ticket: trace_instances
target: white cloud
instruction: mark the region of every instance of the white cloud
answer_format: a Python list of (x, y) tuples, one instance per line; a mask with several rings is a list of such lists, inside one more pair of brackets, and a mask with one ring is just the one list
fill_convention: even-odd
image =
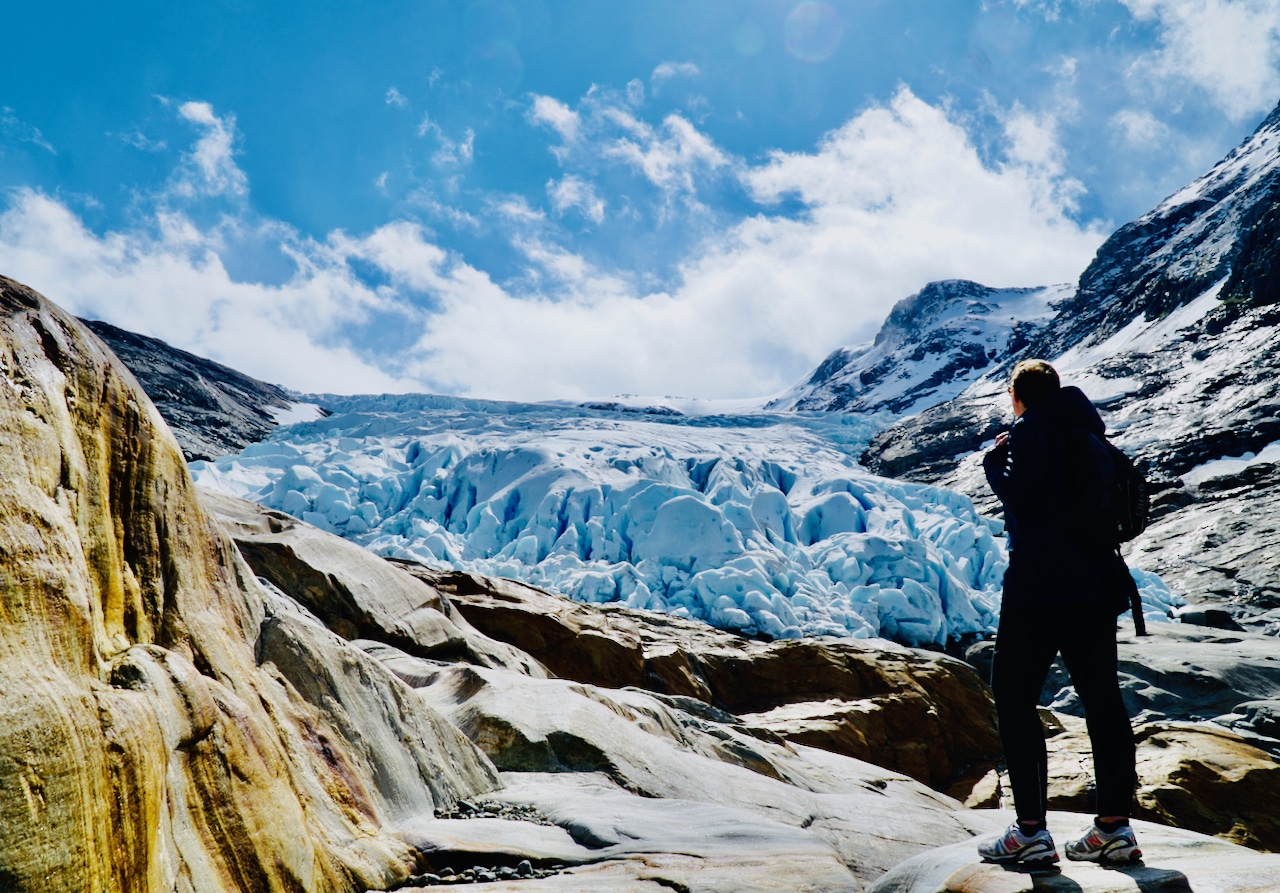
[[(812, 153), (775, 153), (766, 164), (743, 171), (743, 182), (762, 203), (794, 195), (809, 209), (800, 219), (761, 214), (743, 221), (687, 261), (673, 290), (646, 294), (561, 252), (525, 253), (549, 271), (542, 292), (515, 295), (464, 264), (453, 267), (418, 348), (431, 368), (452, 371), (454, 388), (484, 395), (578, 398), (624, 392), (734, 396), (774, 394), (808, 371), (835, 346), (872, 335), (894, 303), (932, 279), (963, 277), (998, 286), (1045, 284), (1073, 280), (1089, 261), (1105, 233), (1075, 224), (1067, 214), (1079, 185), (1062, 177), (1049, 122), (1023, 113), (1009, 116), (1010, 159), (999, 166), (985, 166), (965, 131), (941, 111), (902, 89), (888, 106), (869, 109), (832, 133)], [(555, 274), (573, 286), (554, 291)]]
[(553, 180), (547, 182), (547, 191), (553, 207), (558, 214), (563, 214), (570, 209), (578, 209), (584, 216), (598, 224), (604, 220), (605, 203), (596, 193), (594, 187), (591, 183), (573, 175), (569, 175), (557, 181)]
[(688, 77), (695, 77), (700, 74), (700, 70), (696, 64), (685, 62), (681, 63), (669, 62), (664, 62), (655, 67), (651, 75), (651, 81), (656, 87), (666, 81), (679, 76)]
[(225, 197), (245, 196), (249, 190), (247, 177), (234, 161), (235, 119), (233, 115), (218, 117), (209, 103), (189, 101), (179, 106), (178, 112), (181, 117), (202, 129), (202, 133), (191, 152), (184, 155), (183, 162), (170, 186), (177, 195), (187, 198), (220, 196)]
[(467, 127), (462, 140), (456, 141), (447, 136), (442, 128), (432, 120), (429, 114), (424, 114), (416, 130), (417, 136), (424, 137), (430, 134), (435, 137), (439, 144), (431, 160), (439, 166), (456, 166), (469, 164), (473, 161), (475, 134), (473, 128)]
[(1121, 0), (1137, 21), (1154, 23), (1159, 31), (1161, 47), (1137, 60), (1131, 72), (1138, 78), (1151, 81), (1159, 89), (1170, 83), (1187, 82), (1205, 91), (1223, 112), (1236, 121), (1272, 107), (1280, 94), (1280, 4), (1272, 0)]
[(1148, 111), (1139, 109), (1124, 109), (1112, 116), (1110, 125), (1122, 135), (1125, 141), (1131, 145), (1140, 148), (1156, 148), (1167, 142), (1171, 134), (1170, 128)]
[[(964, 129), (946, 113), (903, 89), (887, 105), (870, 108), (831, 133), (811, 152), (776, 153), (755, 167), (732, 157), (678, 115), (651, 126), (598, 93), (587, 95), (584, 116), (551, 99), (530, 117), (580, 141), (567, 163), (600, 164), (602, 147), (665, 195), (691, 197), (711, 178), (735, 175), (763, 209), (749, 219), (720, 220), (709, 241), (692, 242), (670, 286), (645, 286), (644, 273), (606, 269), (562, 241), (556, 224), (520, 194), (490, 198), (484, 220), (517, 251), (526, 269), (504, 282), (440, 245), (423, 225), (397, 220), (360, 236), (336, 232), (316, 242), (240, 209), (213, 227), (184, 214), (178, 177), (142, 227), (96, 234), (59, 200), (31, 191), (13, 193), (0, 219), (0, 267), (79, 313), (98, 316), (299, 390), (376, 391), (415, 387), (506, 398), (580, 398), (621, 392), (737, 396), (776, 394), (837, 346), (872, 335), (894, 303), (934, 278), (966, 277), (992, 285), (1032, 285), (1074, 279), (1104, 236), (1068, 216), (1079, 185), (1064, 176), (1052, 119), (1015, 108), (1004, 117), (1006, 161), (985, 164)], [(184, 177), (248, 188), (231, 157), (235, 131), (206, 105), (194, 104), (182, 114), (203, 128), (195, 147), (179, 166)], [(604, 205), (585, 169), (571, 168), (548, 184), (547, 205), (559, 213), (576, 208), (591, 218)], [(236, 246), (273, 247), (293, 265), (281, 282), (256, 282), (233, 274)], [(358, 354), (350, 334), (374, 319), (390, 320), (405, 348)], [(355, 272), (369, 265), (382, 272), (376, 288)]]
[[(236, 280), (221, 259), (222, 233), (203, 231), (183, 215), (162, 211), (147, 231), (94, 234), (61, 202), (28, 189), (16, 192), (0, 218), (0, 267), (78, 315), (103, 319), (225, 363), (254, 376), (299, 389), (321, 391), (403, 390), (413, 385), (372, 365), (336, 340), (345, 327), (361, 322), (371, 310), (387, 307), (385, 299), (358, 282), (340, 256), (327, 247), (291, 239), (280, 247), (294, 258), (298, 270), (288, 281), (275, 285)], [(259, 234), (265, 241), (288, 236), (269, 225)]]
[(633, 107), (637, 107), (643, 104), (645, 100), (645, 90), (644, 83), (638, 79), (631, 79), (626, 86), (626, 95), (628, 103)]
[(151, 152), (159, 152), (168, 148), (165, 140), (152, 140), (140, 131), (132, 131), (127, 133), (110, 133), (106, 135), (116, 137), (126, 144), (142, 151)]
[(581, 123), (578, 113), (559, 100), (545, 95), (535, 95), (529, 118), (534, 123), (548, 126), (558, 133), (565, 143), (573, 143), (577, 138)]
[(17, 141), (29, 143), (52, 154), (57, 155), (55, 148), (43, 136), (42, 132), (35, 126), (17, 117), (13, 109), (6, 107), (0, 107), (0, 137)]
[(673, 114), (664, 118), (662, 129), (656, 129), (618, 110), (613, 110), (610, 116), (632, 134), (619, 139), (603, 148), (605, 156), (618, 158), (639, 171), (670, 198), (682, 194), (690, 204), (696, 204), (697, 178), (700, 173), (722, 167), (729, 163), (728, 157), (717, 148), (712, 141), (681, 116)]
[(385, 96), (385, 100), (386, 104), (395, 107), (404, 108), (408, 106), (408, 100), (396, 87), (392, 86), (388, 90)]

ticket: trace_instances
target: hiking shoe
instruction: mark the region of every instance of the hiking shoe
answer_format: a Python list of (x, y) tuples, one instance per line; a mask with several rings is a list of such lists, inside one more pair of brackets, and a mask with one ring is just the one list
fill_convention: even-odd
[(1135, 833), (1130, 825), (1126, 824), (1111, 832), (1104, 831), (1094, 824), (1084, 836), (1067, 844), (1064, 850), (1068, 859), (1074, 861), (1090, 861), (1105, 864), (1121, 864), (1139, 862), (1143, 856), (1137, 845)]
[(1023, 835), (1016, 822), (1010, 825), (1003, 835), (990, 844), (980, 845), (977, 850), (983, 861), (1008, 865), (1021, 865), (1031, 867), (1046, 867), (1054, 865), (1060, 860), (1050, 833), (1044, 827), (1031, 836)]

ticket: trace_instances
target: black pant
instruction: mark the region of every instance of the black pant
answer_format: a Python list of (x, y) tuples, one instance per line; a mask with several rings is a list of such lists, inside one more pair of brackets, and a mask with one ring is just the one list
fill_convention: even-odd
[(1060, 611), (1006, 607), (999, 620), (992, 674), (992, 681), (1001, 738), (1018, 818), (1026, 822), (1044, 821), (1047, 807), (1047, 755), (1044, 731), (1036, 709), (1039, 695), (1056, 655), (1060, 652), (1084, 708), (1093, 755), (1096, 789), (1096, 807), (1098, 816), (1131, 816), (1136, 781), (1134, 736), (1117, 681), (1116, 620), (1104, 609), (1083, 609)]

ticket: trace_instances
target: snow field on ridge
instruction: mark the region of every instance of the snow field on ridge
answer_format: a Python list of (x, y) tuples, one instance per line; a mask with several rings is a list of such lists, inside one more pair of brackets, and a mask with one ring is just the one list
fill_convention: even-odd
[[(327, 418), (282, 428), (237, 456), (191, 464), (196, 483), (281, 510), (368, 547), (381, 555), (529, 582), (585, 602), (614, 602), (703, 620), (716, 627), (776, 638), (822, 635), (890, 638), (911, 645), (938, 644), (967, 633), (991, 632), (996, 625), (1001, 580), (1007, 563), (1000, 522), (980, 517), (968, 498), (949, 490), (877, 478), (854, 461), (879, 425), (855, 414), (794, 414), (659, 418), (577, 408), (404, 395), (314, 398), (334, 412)], [(1139, 583), (1161, 602), (1163, 585), (1155, 577)]]

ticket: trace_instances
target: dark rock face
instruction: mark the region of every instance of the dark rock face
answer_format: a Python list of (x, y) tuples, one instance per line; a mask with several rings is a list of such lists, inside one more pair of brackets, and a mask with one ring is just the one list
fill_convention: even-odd
[(1056, 363), (1067, 382), (1078, 383), (1098, 402), (1116, 443), (1146, 464), (1153, 482), (1155, 524), (1130, 548), (1130, 562), (1161, 574), (1193, 601), (1229, 599), (1238, 619), (1255, 618), (1258, 629), (1280, 626), (1267, 612), (1280, 605), (1280, 475), (1275, 462), (1258, 462), (1245, 469), (1204, 465), (1218, 459), (1256, 454), (1280, 439), (1280, 285), (1280, 112), (1278, 108), (1248, 140), (1202, 177), (1108, 239), (1082, 277), (1077, 290), (1019, 351), (1007, 352), (957, 398), (900, 421), (874, 438), (862, 462), (878, 473), (952, 486), (971, 495), (983, 509), (996, 510), (973, 452), (1013, 421), (1003, 388), (1009, 367), (1021, 356), (1042, 356)]
[(220, 364), (172, 347), (160, 340), (122, 330), (101, 321), (85, 320), (84, 324), (106, 343), (138, 380), (173, 432), (187, 460), (207, 459), (237, 453), (249, 444), (264, 439), (277, 424), (271, 409), (284, 410), (295, 401), (283, 388), (257, 380)]
[(1214, 168), (1143, 217), (1121, 228), (1106, 241), (1082, 276), (1076, 295), (1032, 347), (1037, 355), (1054, 356), (1082, 341), (1106, 338), (1136, 318), (1159, 319), (1196, 298), (1227, 276), (1222, 296), (1229, 306), (1254, 306), (1259, 296), (1274, 294), (1275, 285), (1267, 284), (1274, 266), (1276, 218), (1275, 205), (1280, 196), (1280, 179), (1276, 175), (1280, 106), (1259, 127), (1253, 135)]
[(872, 344), (836, 349), (804, 383), (770, 404), (769, 408), (811, 411), (914, 412), (950, 398), (1029, 341), (1050, 314), (1050, 306), (1071, 297), (1071, 287), (996, 289), (965, 280), (935, 282), (896, 305)]

